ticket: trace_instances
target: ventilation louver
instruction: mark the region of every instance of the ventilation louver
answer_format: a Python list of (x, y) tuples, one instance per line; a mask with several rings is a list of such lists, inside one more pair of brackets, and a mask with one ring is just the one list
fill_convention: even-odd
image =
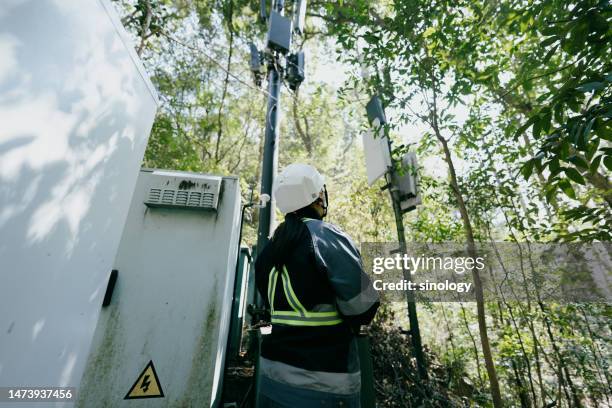
[(150, 186), (148, 194), (144, 202), (148, 207), (181, 208), (212, 210), (217, 210), (220, 189), (222, 178), (217, 176), (202, 175), (181, 172), (153, 171), (153, 180)]

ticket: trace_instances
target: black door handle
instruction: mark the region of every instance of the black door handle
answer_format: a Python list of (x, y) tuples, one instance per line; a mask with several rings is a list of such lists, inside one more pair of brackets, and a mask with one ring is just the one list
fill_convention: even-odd
[(108, 282), (102, 305), (102, 307), (106, 307), (109, 306), (112, 298), (112, 295), (114, 290), (118, 275), (118, 270), (115, 269), (111, 271)]

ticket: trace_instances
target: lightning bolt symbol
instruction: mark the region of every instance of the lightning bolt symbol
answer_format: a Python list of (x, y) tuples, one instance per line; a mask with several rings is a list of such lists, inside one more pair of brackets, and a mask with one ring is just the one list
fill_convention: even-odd
[(145, 375), (145, 377), (144, 377), (140, 387), (143, 391), (144, 392), (146, 392), (148, 389), (150, 384), (149, 377), (150, 377), (149, 375)]

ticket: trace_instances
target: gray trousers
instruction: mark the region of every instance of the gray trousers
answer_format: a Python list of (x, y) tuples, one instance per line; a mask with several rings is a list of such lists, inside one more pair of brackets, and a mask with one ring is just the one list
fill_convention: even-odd
[(260, 391), (258, 397), (258, 408), (360, 408), (360, 393), (348, 395), (335, 394), (295, 387), (275, 381), (265, 376), (260, 376)]

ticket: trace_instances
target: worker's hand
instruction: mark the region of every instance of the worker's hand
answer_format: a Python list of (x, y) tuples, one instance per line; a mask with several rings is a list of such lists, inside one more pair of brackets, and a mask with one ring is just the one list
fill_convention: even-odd
[(250, 326), (250, 329), (258, 329), (262, 327), (266, 327), (270, 325), (271, 325), (271, 323), (267, 321), (262, 320)]

